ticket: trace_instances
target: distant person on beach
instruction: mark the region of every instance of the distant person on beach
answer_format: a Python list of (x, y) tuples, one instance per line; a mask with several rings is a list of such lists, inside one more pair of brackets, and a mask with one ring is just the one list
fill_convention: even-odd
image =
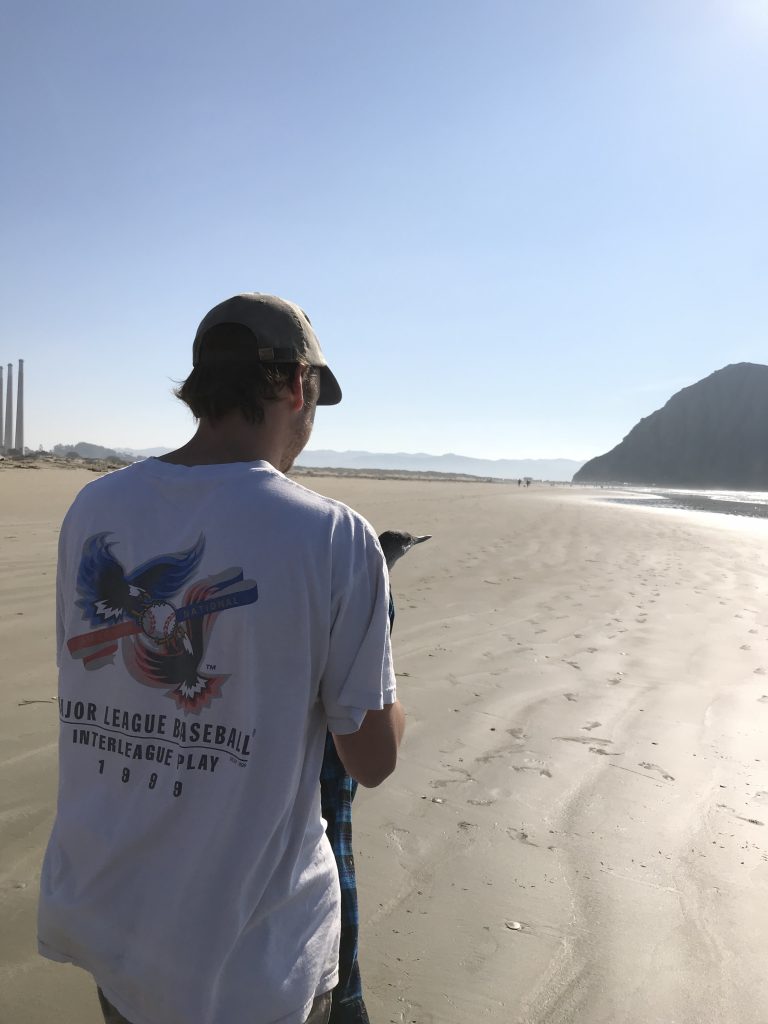
[(57, 658), (59, 666), (60, 767), (57, 815), (42, 868), (38, 936), (42, 956), (83, 967), (93, 975), (106, 1022), (122, 1024), (326, 1024), (338, 975), (339, 878), (321, 817), (319, 777), (327, 728), (348, 775), (365, 786), (376, 786), (394, 770), (405, 720), (396, 693), (389, 638), (388, 570), (370, 524), (346, 506), (313, 493), (284, 476), (310, 438), (316, 406), (339, 403), (342, 395), (304, 311), (280, 298), (252, 293), (228, 299), (206, 314), (194, 340), (192, 373), (176, 392), (200, 423), (184, 447), (98, 479), (83, 489), (67, 514), (60, 535), (57, 593)]

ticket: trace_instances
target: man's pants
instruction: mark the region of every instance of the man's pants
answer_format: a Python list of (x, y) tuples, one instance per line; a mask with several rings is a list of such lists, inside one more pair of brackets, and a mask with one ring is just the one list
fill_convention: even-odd
[[(309, 1015), (306, 1019), (305, 1024), (327, 1024), (329, 1018), (331, 1006), (331, 993), (327, 992), (315, 999)], [(100, 1002), (106, 1024), (131, 1024), (106, 998), (100, 989), (97, 989)]]

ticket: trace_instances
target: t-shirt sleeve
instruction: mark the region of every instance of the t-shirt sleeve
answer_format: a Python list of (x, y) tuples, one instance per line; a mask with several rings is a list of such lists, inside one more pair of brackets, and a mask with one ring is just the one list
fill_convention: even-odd
[(60, 531), (58, 546), (58, 552), (56, 580), (56, 664), (60, 669), (62, 661), (62, 651), (65, 640), (65, 598), (64, 593), (66, 582), (66, 539), (67, 519), (65, 518)]
[(368, 527), (356, 539), (338, 576), (328, 656), (321, 684), (320, 693), (331, 732), (344, 735), (358, 730), (367, 711), (380, 709), (396, 700), (396, 685), (389, 636), (389, 582), (385, 560), (372, 530)]

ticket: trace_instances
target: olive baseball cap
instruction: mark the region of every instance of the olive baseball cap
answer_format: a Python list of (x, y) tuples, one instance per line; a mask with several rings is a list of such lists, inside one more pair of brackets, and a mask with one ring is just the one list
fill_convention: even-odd
[(342, 396), (339, 384), (328, 366), (308, 316), (299, 306), (287, 300), (271, 295), (259, 293), (242, 293), (222, 302), (209, 311), (199, 325), (193, 345), (193, 366), (216, 362), (216, 338), (219, 333), (211, 329), (228, 325), (245, 327), (253, 337), (253, 350), (243, 351), (243, 361), (254, 359), (263, 363), (300, 361), (319, 369), (320, 385), (318, 405), (338, 405)]

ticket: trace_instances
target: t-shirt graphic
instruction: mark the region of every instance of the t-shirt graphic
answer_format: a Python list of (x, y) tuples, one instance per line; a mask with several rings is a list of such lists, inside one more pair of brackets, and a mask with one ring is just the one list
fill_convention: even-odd
[(138, 683), (167, 691), (180, 710), (197, 714), (219, 695), (229, 675), (205, 669), (204, 656), (208, 638), (221, 611), (254, 603), (258, 598), (257, 583), (245, 579), (242, 568), (231, 568), (189, 583), (201, 563), (206, 544), (202, 533), (193, 546), (180, 552), (157, 555), (128, 573), (112, 551), (117, 541), (109, 540), (110, 532), (91, 535), (84, 543), (77, 576), (78, 607), (82, 608), (82, 616), (94, 629), (66, 640), (71, 657), (80, 659), (87, 670), (94, 671), (113, 662), (120, 645), (126, 669)]

